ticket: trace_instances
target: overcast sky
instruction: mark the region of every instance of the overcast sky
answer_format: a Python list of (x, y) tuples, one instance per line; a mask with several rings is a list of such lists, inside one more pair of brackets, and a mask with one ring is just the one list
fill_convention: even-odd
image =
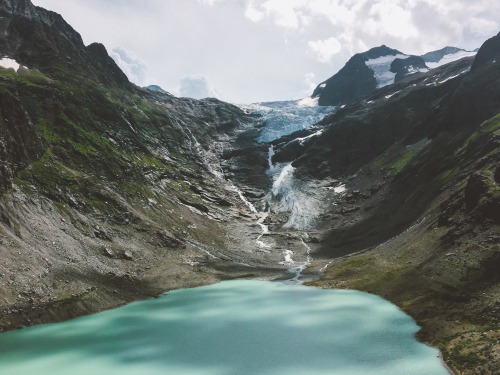
[(500, 32), (500, 1), (492, 0), (192, 0), (31, 0), (34, 4), (59, 13), (81, 34), (85, 43), (102, 42), (127, 75), (131, 81), (141, 86), (155, 84), (176, 95), (199, 97), (214, 96), (233, 103), (246, 103), (262, 101), (296, 99), (311, 95), (314, 86), (337, 72), (353, 54), (383, 44), (409, 54), (420, 54), (450, 45), (470, 49), (478, 48), (486, 39)]

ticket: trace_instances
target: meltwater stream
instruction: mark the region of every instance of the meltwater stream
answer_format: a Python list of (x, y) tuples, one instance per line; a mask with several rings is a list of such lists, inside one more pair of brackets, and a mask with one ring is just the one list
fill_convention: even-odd
[(389, 302), (370, 294), (344, 290), (324, 290), (304, 286), (265, 281), (226, 281), (214, 285), (174, 291), (155, 299), (138, 302), (116, 309), (62, 323), (45, 325), (0, 334), (0, 375), (138, 375), (312, 375), (363, 375), (386, 374), (443, 375), (448, 373), (441, 363), (437, 350), (416, 341), (414, 335), (418, 328), (414, 321)]

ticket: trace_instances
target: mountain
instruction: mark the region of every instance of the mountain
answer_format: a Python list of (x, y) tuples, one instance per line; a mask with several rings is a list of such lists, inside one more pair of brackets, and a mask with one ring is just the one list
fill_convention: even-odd
[(338, 106), (350, 103), (365, 97), (380, 88), (397, 82), (412, 74), (429, 70), (462, 58), (474, 56), (477, 52), (451, 47), (446, 47), (440, 50), (427, 53), (421, 56), (408, 55), (383, 45), (353, 56), (338, 73), (318, 85), (311, 96), (313, 98), (318, 98), (318, 104), (324, 106)]
[[(429, 57), (410, 56), (384, 46), (353, 56), (339, 74), (324, 82), (315, 99), (334, 100), (343, 107), (315, 107), (313, 100), (263, 103), (239, 107), (214, 99), (178, 98), (160, 91), (133, 85), (98, 42), (85, 47), (78, 33), (57, 14), (32, 5), (29, 1), (0, 0), (0, 217), (0, 331), (87, 314), (172, 290), (234, 278), (290, 279), (289, 267), (297, 280), (304, 275), (319, 287), (361, 289), (384, 296), (412, 315), (422, 327), (419, 338), (441, 349), (446, 364), (456, 372), (476, 374), (499, 373), (498, 347), (500, 195), (500, 35), (485, 42), (476, 55), (450, 61), (465, 51), (446, 50)], [(447, 58), (450, 62), (425, 71), (432, 62), (441, 64)]]
[(389, 70), (391, 62), (397, 57), (407, 57), (400, 52), (382, 45), (382, 46), (373, 48), (366, 52), (354, 55), (338, 73), (318, 85), (312, 94), (312, 98), (319, 98), (318, 105), (337, 105), (349, 103), (360, 98), (382, 86), (392, 83), (394, 75)]

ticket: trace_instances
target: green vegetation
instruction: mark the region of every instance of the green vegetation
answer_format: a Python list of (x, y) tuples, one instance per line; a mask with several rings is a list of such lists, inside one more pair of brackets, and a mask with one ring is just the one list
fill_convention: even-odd
[(398, 173), (405, 169), (408, 165), (414, 158), (417, 154), (417, 151), (413, 150), (408, 150), (401, 154), (396, 161), (392, 164), (390, 168), (394, 170), (395, 173)]
[(479, 130), (482, 133), (488, 133), (495, 132), (500, 129), (500, 113), (492, 118), (484, 122), (481, 126)]

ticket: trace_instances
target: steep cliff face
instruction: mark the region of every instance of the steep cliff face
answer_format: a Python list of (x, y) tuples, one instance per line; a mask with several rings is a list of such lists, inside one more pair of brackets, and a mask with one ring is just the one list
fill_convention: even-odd
[(313, 98), (319, 97), (318, 105), (340, 105), (351, 102), (364, 96), (374, 91), (377, 87), (377, 82), (372, 70), (365, 64), (365, 58), (360, 55), (354, 55), (338, 73), (326, 81), (319, 84), (312, 94)]
[(489, 65), (495, 65), (500, 57), (500, 34), (491, 38), (486, 41), (481, 47), (478, 52), (474, 63), (472, 67), (472, 72), (480, 69), (487, 69)]
[(32, 161), (36, 160), (41, 154), (42, 150), (41, 141), (35, 130), (34, 124), (19, 99), (15, 96), (6, 91), (1, 94), (0, 113), (0, 194), (5, 192), (11, 188), (13, 178), (18, 171)]

